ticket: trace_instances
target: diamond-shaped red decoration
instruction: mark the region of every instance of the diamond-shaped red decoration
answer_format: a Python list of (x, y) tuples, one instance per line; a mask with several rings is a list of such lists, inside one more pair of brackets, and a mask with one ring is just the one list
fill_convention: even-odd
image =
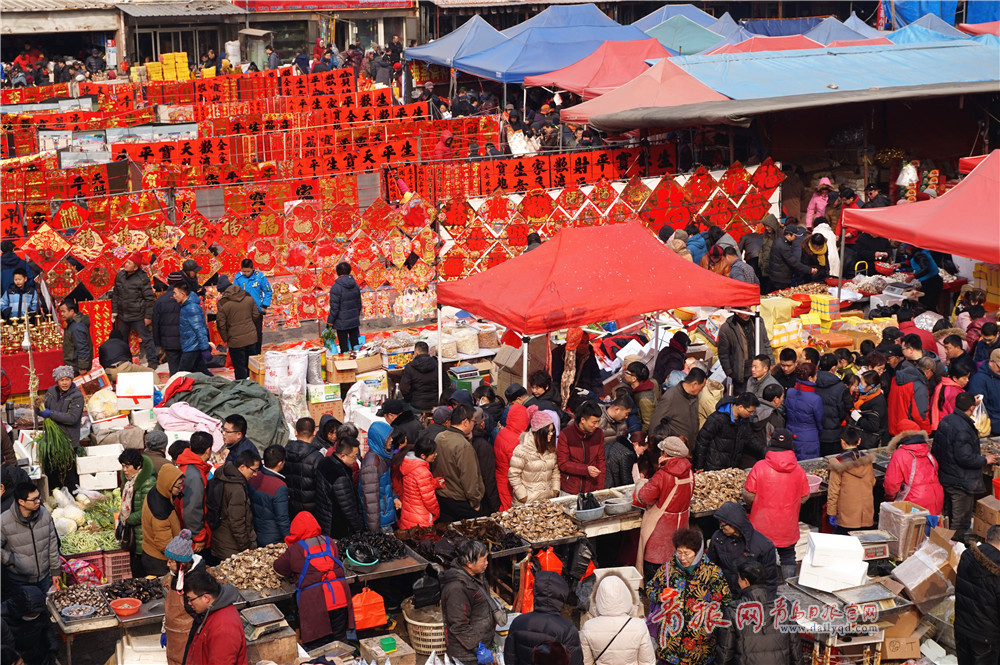
[(734, 201), (738, 201), (745, 193), (749, 186), (750, 175), (740, 162), (737, 161), (731, 165), (723, 175), (719, 182), (720, 188)]
[(754, 172), (750, 177), (749, 182), (763, 195), (765, 199), (769, 199), (770, 197), (783, 181), (785, 177), (781, 171), (774, 163), (772, 159), (769, 157), (759, 164)]

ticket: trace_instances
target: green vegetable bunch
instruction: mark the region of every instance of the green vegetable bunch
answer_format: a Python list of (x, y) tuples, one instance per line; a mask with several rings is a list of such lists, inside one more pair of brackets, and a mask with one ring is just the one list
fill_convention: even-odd
[(43, 432), (38, 444), (38, 459), (45, 474), (55, 481), (55, 483), (62, 484), (72, 464), (75, 464), (75, 454), (70, 440), (58, 423), (50, 418), (45, 418), (43, 424)]

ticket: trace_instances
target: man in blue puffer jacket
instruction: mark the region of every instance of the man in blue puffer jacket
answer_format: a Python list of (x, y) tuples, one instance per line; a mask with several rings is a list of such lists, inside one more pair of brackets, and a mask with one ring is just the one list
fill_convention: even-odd
[(211, 355), (207, 326), (204, 314), (201, 308), (199, 295), (190, 292), (190, 288), (185, 282), (174, 286), (174, 300), (181, 305), (179, 323), (181, 342), (181, 355), (179, 371), (194, 372), (209, 374), (207, 362)]
[(362, 459), (359, 487), (363, 512), (368, 530), (374, 532), (389, 528), (396, 522), (395, 499), (391, 479), (391, 469), (392, 451), (387, 449), (387, 441), (392, 429), (388, 424), (378, 422), (372, 425), (368, 433), (369, 450)]
[(701, 259), (708, 251), (707, 242), (704, 233), (699, 233), (696, 225), (692, 224), (685, 229), (689, 235), (686, 246), (692, 256), (692, 260), (696, 265), (700, 263)]
[(249, 482), (252, 511), (257, 543), (260, 547), (275, 543), (281, 543), (290, 532), (289, 501), (289, 491), (284, 477), (281, 472), (284, 467), (286, 459), (286, 449), (280, 445), (274, 444), (266, 448), (263, 453), (262, 467), (259, 472), (250, 478)]
[(360, 321), (362, 306), (360, 288), (351, 274), (351, 266), (346, 262), (339, 262), (336, 267), (338, 278), (330, 289), (329, 300), (329, 314), (327, 320), (327, 325), (337, 331), (339, 350), (343, 352), (351, 351), (359, 345)]
[(262, 272), (256, 269), (251, 259), (242, 259), (240, 274), (234, 277), (233, 284), (239, 287), (253, 299), (261, 315), (254, 323), (257, 330), (257, 339), (253, 355), (261, 354), (263, 320), (271, 304), (273, 292), (268, 280)]

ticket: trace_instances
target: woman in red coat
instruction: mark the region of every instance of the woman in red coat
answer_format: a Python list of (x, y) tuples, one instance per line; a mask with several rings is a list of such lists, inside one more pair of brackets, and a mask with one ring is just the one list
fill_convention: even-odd
[[(643, 517), (639, 537), (639, 544), (635, 567), (641, 567), (644, 579), (650, 580), (658, 568), (667, 563), (674, 554), (673, 535), (675, 531), (688, 526), (690, 506), (694, 485), (691, 462), (687, 459), (688, 448), (680, 437), (668, 436), (660, 441), (660, 467), (648, 482), (637, 489), (635, 495), (638, 502), (647, 508)], [(653, 436), (662, 435), (663, 431), (656, 431)]]
[(514, 403), (509, 407), (505, 426), (498, 433), (495, 439), (494, 447), (496, 471), (496, 482), (501, 504), (500, 510), (504, 511), (510, 508), (512, 501), (512, 492), (508, 475), (512, 456), (514, 450), (520, 442), (520, 436), (527, 428), (529, 424), (529, 419), (526, 407), (518, 403)]
[(289, 537), (284, 538), (289, 547), (273, 563), (274, 570), (281, 576), (294, 578), (296, 582), (296, 598), (300, 621), (301, 641), (307, 650), (323, 644), (331, 640), (345, 640), (347, 631), (353, 621), (350, 589), (346, 580), (344, 568), (339, 559), (336, 543), (321, 534), (320, 526), (311, 513), (302, 511), (292, 520)]
[(428, 437), (418, 439), (413, 450), (407, 453), (399, 467), (403, 477), (401, 499), (401, 509), (398, 525), (401, 530), (419, 526), (430, 527), (441, 515), (436, 493), (439, 485), (429, 468), (437, 456), (435, 441)]
[(915, 421), (904, 420), (899, 422), (902, 431), (889, 442), (891, 456), (884, 479), (885, 497), (887, 501), (908, 501), (918, 505), (929, 511), (931, 515), (941, 515), (943, 507), (944, 493), (938, 478), (938, 462), (931, 453), (928, 436)]

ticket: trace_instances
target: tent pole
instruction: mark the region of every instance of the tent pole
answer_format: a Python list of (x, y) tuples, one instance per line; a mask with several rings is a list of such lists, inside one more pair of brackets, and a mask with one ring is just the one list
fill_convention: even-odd
[(528, 377), (528, 356), (530, 337), (525, 335), (521, 337), (523, 346), (522, 357), (522, 387), (526, 387), (528, 382), (527, 375)]
[(843, 281), (845, 257), (846, 227), (842, 217), (840, 226), (841, 228), (839, 243), (840, 262), (838, 275), (837, 290), (837, 298), (839, 302), (841, 298), (841, 292)]
[(522, 122), (524, 122), (526, 118), (527, 93), (527, 87), (522, 85), (523, 94), (522, 115), (521, 113)]
[(440, 304), (437, 307), (437, 321), (438, 341), (437, 348), (438, 382), (438, 395), (443, 394), (443, 364), (441, 352), (442, 312)]

